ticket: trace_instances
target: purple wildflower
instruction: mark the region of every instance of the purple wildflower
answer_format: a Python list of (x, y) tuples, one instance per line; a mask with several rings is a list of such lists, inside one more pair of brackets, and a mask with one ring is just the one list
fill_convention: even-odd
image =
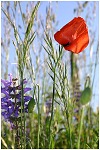
[[(12, 120), (14, 120), (18, 118), (19, 116), (20, 118), (21, 106), (21, 96), (22, 98), (21, 92), (22, 82), (20, 85), (16, 85), (18, 79), (12, 78), (12, 76), (10, 73), (9, 77), (10, 75), (10, 81), (6, 80), (1, 80), (1, 81), (4, 86), (2, 87), (1, 88), (1, 94), (2, 92), (4, 96), (1, 99), (1, 104), (2, 114), (5, 120), (10, 122), (12, 127), (13, 125), (14, 127), (13, 122)], [(28, 106), (27, 102), (33, 97), (29, 96), (25, 96), (25, 93), (31, 90), (31, 88), (29, 88), (25, 87), (24, 89), (23, 87), (23, 94), (24, 92), (23, 96), (24, 104), (23, 103), (24, 107), (24, 111), (27, 112), (28, 112)], [(24, 79), (23, 82), (23, 84), (26, 84), (27, 83), (26, 79)]]

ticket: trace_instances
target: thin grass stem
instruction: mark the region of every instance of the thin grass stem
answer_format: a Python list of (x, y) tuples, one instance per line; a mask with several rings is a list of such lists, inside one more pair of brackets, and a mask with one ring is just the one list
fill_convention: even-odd
[(38, 136), (37, 147), (39, 150), (40, 137), (40, 113), (39, 100), (39, 85), (37, 85), (38, 89), (38, 98), (37, 102), (38, 110)]
[(24, 102), (24, 98), (23, 100), (24, 94), (23, 81), (23, 73), (21, 70), (21, 83), (22, 81), (21, 86), (22, 84), (21, 93), (21, 148), (23, 148), (23, 138), (24, 140), (24, 149), (26, 147), (26, 143), (25, 130), (25, 115)]
[(82, 129), (83, 122), (84, 114), (84, 107), (82, 107), (81, 118), (79, 129), (79, 134), (77, 146), (77, 149), (80, 149), (80, 142)]
[[(54, 97), (55, 97), (55, 69), (54, 69), (54, 77), (53, 78), (54, 78), (54, 80), (53, 80), (53, 97), (52, 97), (52, 110), (51, 110), (51, 118), (50, 118), (50, 123), (49, 123), (49, 150), (51, 148), (51, 124), (53, 119), (53, 111), (54, 111)], [(56, 68), (56, 67), (55, 67)]]

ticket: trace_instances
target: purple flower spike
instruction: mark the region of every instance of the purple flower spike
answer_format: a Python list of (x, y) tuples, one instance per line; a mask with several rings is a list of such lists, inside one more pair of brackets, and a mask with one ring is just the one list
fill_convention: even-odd
[(31, 99), (33, 98), (30, 96), (24, 96), (24, 101), (26, 102), (30, 100)]
[(31, 90), (31, 88), (24, 88), (24, 93), (25, 93)]
[[(1, 87), (1, 93), (5, 94), (4, 95), (1, 99), (1, 103), (2, 115), (4, 117), (5, 121), (9, 121), (11, 125), (11, 128), (15, 128), (14, 121), (12, 121), (20, 117), (21, 107), (21, 92), (22, 82), (20, 85), (16, 85), (17, 83), (15, 82), (19, 79), (15, 78), (17, 79), (12, 78), (12, 74), (9, 74), (10, 78), (10, 81), (5, 80), (1, 80), (1, 82), (3, 85), (3, 87)], [(29, 96), (23, 95), (24, 104), (24, 108), (26, 113), (28, 112), (28, 104), (25, 102), (27, 102), (33, 97)], [(23, 87), (23, 92), (24, 94), (29, 91), (31, 90), (31, 88), (25, 87), (24, 89)], [(23, 79), (23, 84), (26, 84), (27, 83), (26, 79)]]
[(2, 80), (1, 78), (1, 83), (3, 83), (5, 87), (7, 87), (11, 85), (13, 83), (5, 80)]

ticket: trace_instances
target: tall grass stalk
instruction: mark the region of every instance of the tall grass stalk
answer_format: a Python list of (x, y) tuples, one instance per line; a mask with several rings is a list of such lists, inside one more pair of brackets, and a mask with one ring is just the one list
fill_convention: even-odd
[[(21, 81), (22, 85), (21, 92), (21, 148), (23, 148), (22, 145), (23, 145), (23, 141), (24, 139), (24, 150), (26, 147), (26, 139), (25, 126), (25, 115), (24, 102), (24, 97), (23, 84), (23, 73), (21, 70)], [(22, 134), (22, 132), (23, 132), (23, 133)]]
[(38, 91), (37, 90), (38, 94), (37, 104), (38, 110), (38, 134), (37, 147), (39, 150), (40, 137), (40, 113), (39, 100), (39, 94), (40, 88), (39, 90), (39, 85), (37, 85)]
[[(63, 77), (64, 79), (61, 79), (64, 80), (64, 89), (66, 89), (67, 86), (67, 94), (68, 94), (68, 96), (67, 97), (65, 97), (65, 101), (64, 104), (65, 104), (65, 112), (66, 112), (67, 123), (68, 122), (69, 138), (70, 138), (70, 148), (72, 148), (72, 135), (71, 135), (71, 128), (72, 126), (71, 126), (71, 119), (72, 119), (72, 115), (70, 114), (70, 107), (72, 106), (70, 104), (69, 86), (68, 83), (67, 83), (67, 85), (66, 85), (66, 82), (65, 81), (66, 81), (66, 79), (67, 79), (67, 82), (68, 82), (68, 79), (67, 79), (67, 68), (65, 63), (65, 68), (64, 71), (63, 71), (64, 73), (63, 73)], [(66, 93), (63, 94), (66, 96)], [(72, 108), (71, 111), (72, 111)], [(65, 79), (65, 80), (64, 79)], [(67, 102), (67, 103), (66, 103)]]
[(65, 108), (66, 114), (66, 116), (68, 124), (69, 135), (70, 141), (70, 148), (72, 148), (72, 143), (71, 130), (71, 126), (70, 122), (69, 111), (68, 112), (69, 108), (67, 106), (67, 111)]
[(53, 118), (54, 104), (55, 90), (55, 75), (56, 67), (55, 65), (54, 71), (53, 84), (53, 92), (52, 101), (51, 112), (51, 116), (49, 126), (49, 150), (51, 147), (51, 125)]
[(82, 128), (84, 115), (84, 107), (82, 107), (81, 118), (80, 124), (79, 127), (79, 134), (78, 138), (77, 149), (80, 149), (80, 144), (81, 138)]

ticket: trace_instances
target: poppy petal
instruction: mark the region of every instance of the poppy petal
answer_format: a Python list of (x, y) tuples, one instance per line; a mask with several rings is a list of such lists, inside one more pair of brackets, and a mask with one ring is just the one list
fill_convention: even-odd
[(56, 32), (54, 35), (55, 40), (60, 44), (64, 46), (65, 50), (67, 50), (71, 51), (75, 53), (78, 53), (84, 50), (87, 46), (89, 42), (88, 30), (85, 22), (83, 18), (79, 17), (77, 18), (75, 18), (63, 27), (59, 30), (61, 31)]
[(65, 50), (68, 50), (78, 54), (79, 53), (83, 51), (87, 46), (89, 42), (89, 38), (87, 38), (87, 34), (88, 34), (86, 30), (81, 36), (80, 36), (73, 42), (69, 45), (68, 46), (64, 46)]

